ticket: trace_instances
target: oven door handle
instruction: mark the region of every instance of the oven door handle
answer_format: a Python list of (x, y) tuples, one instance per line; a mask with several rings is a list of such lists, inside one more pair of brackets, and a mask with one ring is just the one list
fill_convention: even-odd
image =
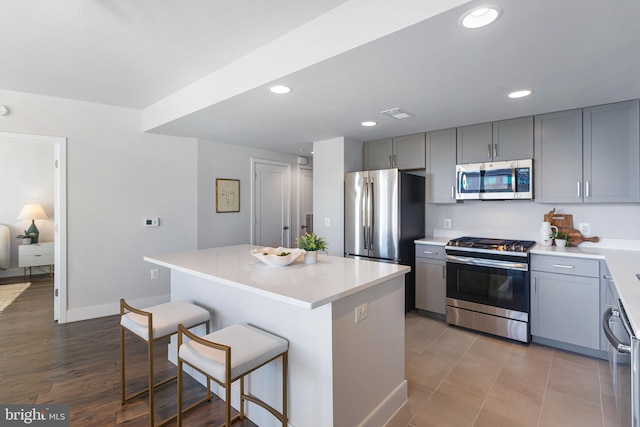
[(609, 323), (610, 317), (620, 317), (620, 312), (612, 307), (606, 309), (603, 315), (602, 321), (602, 325), (603, 331), (607, 339), (610, 343), (619, 353), (626, 354), (631, 354), (631, 348), (630, 344), (625, 344), (619, 341), (611, 329)]
[(528, 271), (528, 264), (524, 263), (514, 262), (498, 260), (493, 260), (481, 258), (466, 257), (454, 255), (447, 255), (445, 261), (455, 263), (469, 265), (484, 267), (488, 267), (504, 269), (508, 269), (522, 271)]

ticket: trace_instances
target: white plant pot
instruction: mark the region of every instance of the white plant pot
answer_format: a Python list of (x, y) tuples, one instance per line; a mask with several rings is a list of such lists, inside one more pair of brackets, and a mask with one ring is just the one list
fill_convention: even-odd
[(30, 245), (32, 240), (31, 238), (23, 238), (22, 241), (22, 245)]
[(317, 251), (307, 251), (305, 254), (304, 259), (304, 263), (307, 264), (315, 264), (317, 261)]
[(563, 249), (566, 248), (567, 244), (567, 240), (563, 239), (555, 239), (556, 248), (557, 246), (559, 249)]

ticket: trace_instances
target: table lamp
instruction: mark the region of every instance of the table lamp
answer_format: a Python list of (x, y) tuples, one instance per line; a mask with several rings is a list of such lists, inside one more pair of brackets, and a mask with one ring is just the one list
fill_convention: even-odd
[(47, 219), (48, 217), (41, 205), (37, 204), (26, 204), (22, 209), (20, 213), (17, 218), (19, 220), (32, 220), (31, 226), (26, 230), (27, 234), (32, 234), (31, 241), (33, 243), (38, 243), (39, 232), (35, 224), (35, 219)]

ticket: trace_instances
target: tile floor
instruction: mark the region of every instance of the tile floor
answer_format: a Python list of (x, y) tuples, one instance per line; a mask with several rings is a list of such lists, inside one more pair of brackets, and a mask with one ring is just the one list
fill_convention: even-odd
[(571, 427), (610, 426), (607, 416), (615, 409), (607, 361), (585, 357), (535, 344), (525, 345), (454, 327), (450, 327), (443, 322), (426, 317), (414, 312), (406, 316), (405, 342), (406, 374), (409, 385), (409, 401), (387, 425), (387, 427), (462, 426), (512, 427), (517, 426)]

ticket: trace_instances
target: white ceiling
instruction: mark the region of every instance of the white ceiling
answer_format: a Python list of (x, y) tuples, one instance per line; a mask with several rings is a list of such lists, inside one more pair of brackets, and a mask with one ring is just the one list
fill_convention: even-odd
[[(640, 3), (636, 0), (497, 0), (504, 14), (491, 26), (473, 31), (461, 28), (457, 22), (462, 12), (483, 2), (460, 0), (274, 0), (266, 1), (252, 0), (57, 0), (54, 7), (44, 0), (5, 0), (0, 3), (0, 24), (5, 38), (0, 45), (0, 88), (140, 109), (142, 113), (142, 130), (273, 149), (297, 154), (310, 152), (312, 142), (341, 136), (366, 140), (629, 99), (640, 97)], [(400, 106), (416, 116), (400, 122), (382, 115), (379, 111)], [(276, 96), (266, 90), (271, 82), (282, 82), (294, 88), (290, 95)], [(531, 97), (517, 100), (506, 99), (507, 92), (524, 88), (535, 91)], [(359, 123), (364, 120), (376, 120), (379, 126), (364, 129)]]

